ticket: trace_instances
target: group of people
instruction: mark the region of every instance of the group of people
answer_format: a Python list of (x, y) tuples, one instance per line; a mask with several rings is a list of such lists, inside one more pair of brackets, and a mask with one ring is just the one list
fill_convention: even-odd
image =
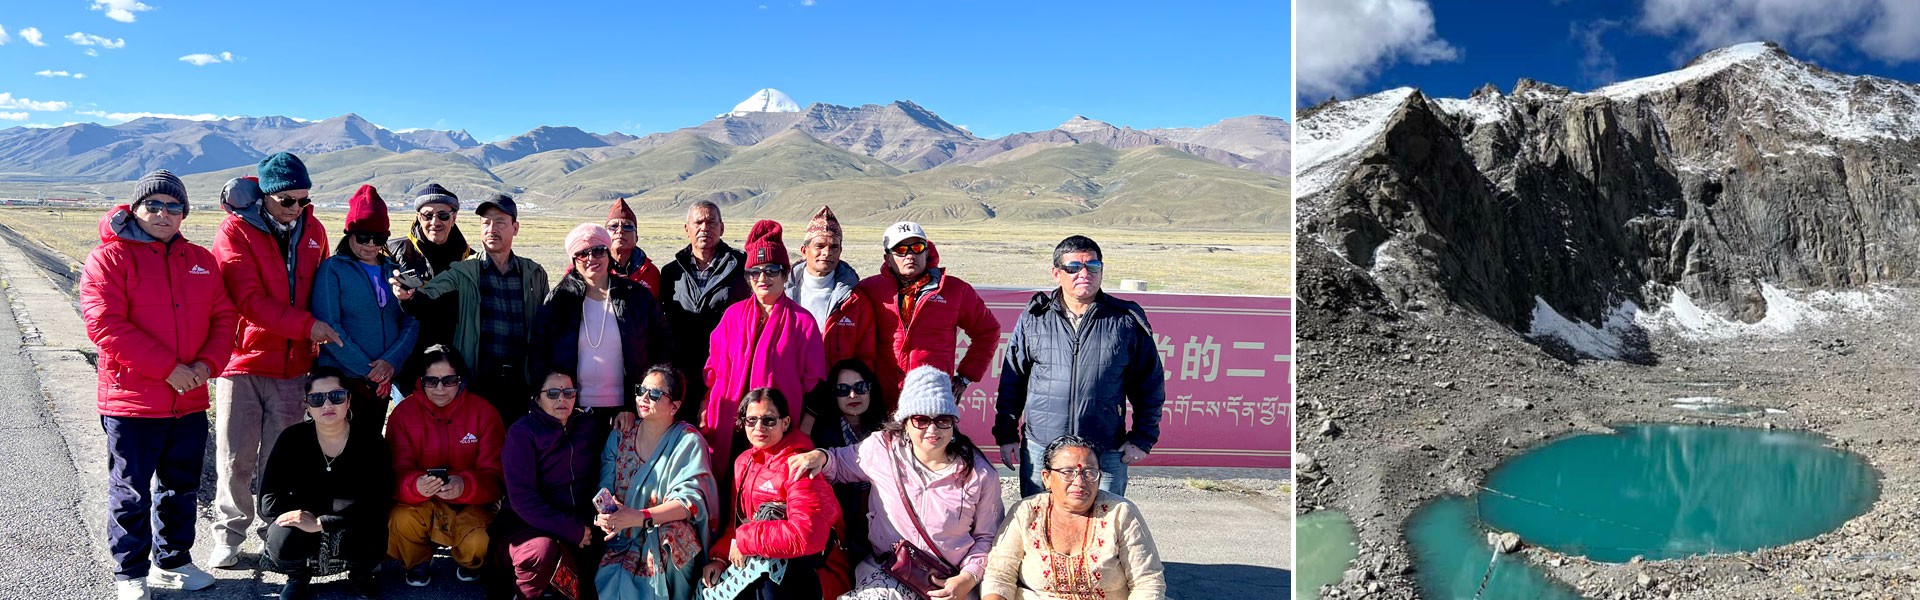
[(1165, 371), (1141, 307), (1101, 292), (1102, 252), (1090, 238), (1070, 236), (1053, 250), (1053, 291), (1036, 293), (1021, 313), (1002, 361), (993, 433), (1002, 464), (1018, 469), (1023, 502), (1006, 511), (995, 465), (959, 428), (959, 396), (988, 375), (1003, 328), (971, 285), (941, 267), (938, 248), (918, 223), (895, 223), (882, 233), (880, 273), (863, 279), (842, 256), (843, 229), (826, 206), (807, 223), (794, 264), (777, 221), (756, 221), (738, 250), (727, 244), (720, 207), (700, 201), (686, 211), (687, 246), (658, 266), (637, 244), (636, 213), (617, 199), (603, 222), (578, 225), (563, 240), (570, 262), (551, 286), (545, 267), (513, 252), (520, 219), (514, 199), (498, 193), (477, 203), (478, 251), (459, 228), (460, 198), (435, 183), (415, 191), (406, 235), (393, 236), (387, 203), (371, 185), (354, 193), (335, 246), (312, 211), (308, 170), (297, 156), (279, 152), (221, 190), (223, 218), (210, 251), (181, 237), (190, 210), (184, 183), (163, 169), (140, 178), (130, 202), (107, 211), (78, 287), (89, 338), (98, 348), (98, 405), (109, 451), (109, 537), (120, 599), (148, 599), (150, 579), (194, 591), (215, 581), (192, 563), (195, 505), (210, 430), (216, 474), (213, 568), (236, 568), (250, 533), (265, 542), (260, 567), (287, 575), (282, 599), (311, 598), (314, 578), (344, 573), (347, 588), (369, 598), (380, 592), (374, 571), (391, 558), (408, 586), (431, 586), (435, 553), (450, 555), (456, 579), (481, 585), (495, 598), (1163, 598), (1161, 564), (1139, 509), (1124, 498), (1127, 466), (1147, 457), (1158, 437)]

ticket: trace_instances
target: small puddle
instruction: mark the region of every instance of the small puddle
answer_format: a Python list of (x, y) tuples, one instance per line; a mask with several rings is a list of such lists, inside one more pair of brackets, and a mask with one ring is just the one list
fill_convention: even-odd
[(1421, 592), (1430, 600), (1487, 600), (1576, 599), (1581, 597), (1567, 587), (1534, 568), (1518, 555), (1496, 555), (1486, 541), (1487, 530), (1475, 517), (1471, 500), (1458, 496), (1446, 496), (1428, 502), (1415, 512), (1409, 521), (1407, 535), (1414, 552)]
[[(1827, 439), (1812, 433), (1733, 427), (1658, 424), (1618, 426), (1616, 434), (1586, 434), (1564, 438), (1505, 461), (1490, 473), (1485, 490), (1476, 496), (1480, 516), (1494, 529), (1517, 532), (1527, 543), (1607, 562), (1625, 562), (1638, 554), (1652, 560), (1753, 550), (1815, 537), (1865, 512), (1879, 497), (1878, 473), (1858, 455), (1826, 447)], [(1484, 541), (1468, 540), (1484, 557)]]
[(1352, 561), (1357, 557), (1356, 535), (1354, 526), (1345, 514), (1338, 511), (1321, 510), (1298, 517), (1295, 524), (1296, 560), (1294, 577), (1295, 587), (1294, 597), (1306, 600), (1316, 600), (1322, 586), (1339, 582)]
[(1725, 398), (1706, 396), (1690, 397), (1670, 398), (1671, 408), (1692, 412), (1705, 416), (1718, 416), (1744, 418), (1751, 418), (1774, 414), (1784, 414), (1788, 411), (1754, 405), (1735, 404)]

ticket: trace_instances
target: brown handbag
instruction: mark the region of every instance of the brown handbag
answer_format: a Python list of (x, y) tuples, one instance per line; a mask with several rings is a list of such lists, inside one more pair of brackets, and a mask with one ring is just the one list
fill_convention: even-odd
[[(921, 600), (930, 600), (929, 592), (944, 588), (933, 580), (937, 577), (944, 580), (958, 575), (961, 570), (936, 553), (924, 550), (903, 538), (895, 543), (891, 551), (891, 561), (883, 557), (881, 563), (892, 577), (912, 590)], [(890, 451), (896, 471), (896, 483), (901, 500), (921, 539), (931, 548), (934, 544), (913, 507), (904, 485), (905, 469), (898, 457)], [(886, 443), (891, 447), (894, 440), (889, 435)]]

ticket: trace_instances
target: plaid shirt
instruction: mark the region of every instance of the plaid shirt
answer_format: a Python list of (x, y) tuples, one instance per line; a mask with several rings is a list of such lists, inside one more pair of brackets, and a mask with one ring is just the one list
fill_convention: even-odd
[(480, 336), (478, 364), (490, 370), (502, 364), (523, 365), (528, 333), (525, 326), (524, 280), (516, 261), (509, 261), (509, 270), (503, 274), (490, 262), (481, 268), (480, 295)]

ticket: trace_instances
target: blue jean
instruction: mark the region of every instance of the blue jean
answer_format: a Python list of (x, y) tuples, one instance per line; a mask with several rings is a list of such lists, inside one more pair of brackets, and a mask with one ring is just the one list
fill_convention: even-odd
[[(1021, 492), (1022, 498), (1046, 491), (1041, 476), (1043, 472), (1033, 467), (1044, 464), (1045, 445), (1036, 445), (1024, 439), (1021, 441), (1023, 459), (1020, 465)], [(1101, 490), (1124, 496), (1127, 482), (1128, 466), (1122, 461), (1123, 451), (1097, 452), (1097, 459), (1102, 475), (1097, 487)]]
[(196, 504), (208, 434), (208, 421), (205, 411), (172, 418), (101, 417), (108, 453), (108, 537), (117, 580), (145, 578), (153, 565), (172, 570), (188, 564), (196, 533)]

